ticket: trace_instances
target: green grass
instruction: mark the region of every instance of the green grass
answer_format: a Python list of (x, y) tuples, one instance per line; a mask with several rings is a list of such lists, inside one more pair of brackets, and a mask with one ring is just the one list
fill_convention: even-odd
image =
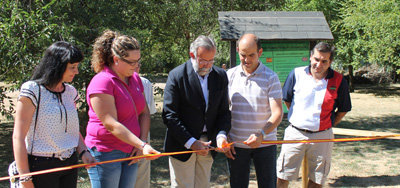
[[(13, 156), (12, 143), (12, 136), (13, 124), (12, 122), (8, 122), (6, 123), (0, 123), (0, 151), (0, 175), (1, 177), (8, 176), (8, 165), (14, 160)], [(9, 187), (9, 181), (1, 181), (0, 183), (0, 187)]]

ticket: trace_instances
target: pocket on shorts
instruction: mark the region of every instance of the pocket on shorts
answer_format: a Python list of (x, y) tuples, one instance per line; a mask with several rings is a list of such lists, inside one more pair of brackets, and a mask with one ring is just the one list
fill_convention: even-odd
[(283, 155), (279, 157), (277, 163), (277, 170), (279, 173), (283, 173), (284, 171), (285, 158), (285, 154), (281, 154)]
[[(326, 178), (328, 175), (330, 171), (330, 161), (326, 160), (326, 158), (321, 156), (318, 156), (318, 157), (314, 159), (316, 160), (311, 162), (315, 165), (316, 165), (316, 172), (314, 172), (319, 174), (319, 176), (324, 176), (319, 178)], [(318, 167), (319, 165), (319, 169), (318, 171)], [(319, 183), (321, 182), (316, 182)]]
[(331, 162), (330, 161), (324, 160), (324, 176), (327, 177), (330, 171), (330, 168), (331, 164), (330, 166)]

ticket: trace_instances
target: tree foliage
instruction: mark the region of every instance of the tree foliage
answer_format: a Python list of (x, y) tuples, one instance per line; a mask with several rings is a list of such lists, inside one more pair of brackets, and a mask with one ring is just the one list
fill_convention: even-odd
[(284, 7), (284, 10), (289, 11), (322, 11), (324, 14), (326, 18), (328, 23), (330, 23), (335, 20), (339, 18), (337, 17), (338, 13), (338, 7), (341, 5), (338, 3), (342, 1), (340, 0), (287, 0)]
[(284, 9), (294, 11), (322, 11), (331, 27), (332, 32), (335, 39), (333, 42), (337, 49), (337, 55), (334, 65), (339, 67), (348, 68), (351, 80), (352, 76), (352, 70), (360, 67), (367, 63), (373, 63), (377, 64), (385, 70), (390, 71), (397, 71), (398, 75), (400, 72), (400, 65), (399, 61), (400, 53), (400, 48), (399, 43), (400, 37), (400, 22), (398, 22), (400, 13), (398, 0), (387, 0), (383, 1), (377, 0), (288, 0), (285, 5)]
[(200, 34), (213, 36), (216, 40), (218, 51), (215, 64), (219, 66), (224, 63), (229, 64), (229, 43), (220, 40), (219, 24), (217, 19), (219, 11), (323, 11), (332, 29), (339, 55), (337, 59), (340, 65), (358, 67), (363, 62), (372, 62), (388, 68), (399, 66), (399, 48), (400, 44), (399, 9), (398, 0), (284, 0), (256, 0), (252, 1), (230, 0), (161, 0), (157, 1), (127, 0), (112, 1), (104, 0), (65, 0), (61, 1), (51, 0), (2, 0), (0, 4), (0, 56), (2, 60), (0, 67), (0, 81), (12, 84), (11, 88), (0, 86), (0, 109), (3, 114), (10, 114), (13, 109), (5, 109), (4, 104), (6, 97), (5, 92), (17, 88), (30, 77), (33, 69), (38, 63), (45, 49), (54, 42), (60, 40), (68, 41), (80, 47), (86, 57), (80, 66), (80, 73), (74, 80), (73, 84), (80, 92), (83, 109), (85, 106), (85, 89), (94, 74), (90, 66), (90, 59), (93, 41), (106, 29), (116, 30), (135, 37), (140, 41), (142, 49), (142, 73), (166, 73), (176, 66), (187, 60), (190, 43)]
[[(53, 23), (60, 18), (51, 12), (49, 8), (56, 1), (52, 1), (46, 4), (40, 1), (34, 2), (22, 2), (7, 0), (1, 2), (0, 21), (0, 56), (2, 60), (0, 64), (0, 80), (4, 82), (18, 85), (23, 81), (28, 80), (30, 73), (39, 60), (44, 49), (55, 40), (57, 40), (60, 36), (57, 31), (60, 29), (59, 25)], [(12, 106), (5, 108), (4, 99), (8, 99), (5, 93), (16, 88), (14, 87), (0, 86), (0, 97), (1, 113), (11, 118), (10, 114), (13, 110)]]
[[(350, 0), (342, 4), (344, 5), (341, 11), (341, 20), (339, 20), (337, 24), (341, 31), (347, 35), (341, 36), (342, 40), (350, 39), (356, 43), (355, 45), (359, 52), (356, 59), (363, 60), (373, 63), (376, 63), (384, 67), (400, 66), (399, 56), (400, 52), (400, 21), (400, 4), (395, 0), (387, 0), (383, 1), (375, 0)], [(349, 38), (348, 34), (353, 34)]]

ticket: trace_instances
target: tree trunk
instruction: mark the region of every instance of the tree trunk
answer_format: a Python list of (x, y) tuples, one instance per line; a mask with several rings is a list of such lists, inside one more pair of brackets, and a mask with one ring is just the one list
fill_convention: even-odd
[(397, 83), (397, 82), (399, 79), (399, 74), (397, 74), (397, 69), (400, 69), (400, 66), (393, 65), (392, 76), (392, 82), (393, 84)]
[(349, 88), (350, 92), (354, 92), (354, 79), (353, 70), (353, 66), (351, 65), (348, 66), (349, 74)]

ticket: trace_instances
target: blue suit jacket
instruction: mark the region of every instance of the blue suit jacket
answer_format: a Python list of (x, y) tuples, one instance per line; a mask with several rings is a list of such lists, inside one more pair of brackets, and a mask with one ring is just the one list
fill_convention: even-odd
[[(212, 141), (212, 145), (216, 147), (216, 136), (221, 131), (225, 131), (227, 135), (231, 126), (231, 114), (229, 110), (228, 88), (228, 81), (226, 73), (223, 69), (213, 66), (208, 78), (208, 90), (209, 90), (208, 105), (207, 110), (205, 101), (197, 74), (193, 68), (190, 60), (185, 63), (177, 67), (170, 71), (164, 92), (164, 103), (162, 116), (164, 123), (167, 127), (164, 148), (166, 152), (183, 151), (188, 151), (183, 145), (192, 137), (199, 139), (203, 131), (204, 126), (206, 124), (208, 139)], [(186, 161), (190, 158), (191, 154), (173, 155), (173, 157), (182, 161)]]

